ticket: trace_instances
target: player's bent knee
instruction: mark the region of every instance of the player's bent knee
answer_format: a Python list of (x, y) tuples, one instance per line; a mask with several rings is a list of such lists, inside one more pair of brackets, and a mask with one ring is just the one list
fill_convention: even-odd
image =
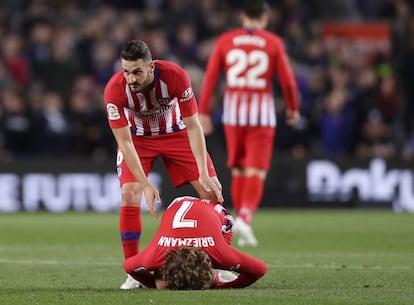
[(141, 199), (142, 193), (142, 189), (138, 183), (126, 183), (122, 185), (121, 190), (121, 197), (122, 205), (133, 206), (140, 206)]

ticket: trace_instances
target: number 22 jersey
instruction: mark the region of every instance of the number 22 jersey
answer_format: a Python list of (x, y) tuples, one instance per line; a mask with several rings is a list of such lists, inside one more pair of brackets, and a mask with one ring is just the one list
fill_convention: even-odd
[(273, 87), (275, 76), (278, 78), (287, 107), (292, 110), (297, 110), (299, 106), (296, 82), (288, 60), (283, 41), (276, 35), (266, 30), (239, 28), (219, 36), (208, 62), (199, 100), (199, 113), (208, 114), (210, 109), (210, 101), (221, 72), (224, 71), (226, 78), (226, 86), (223, 104), (223, 121), (224, 125), (242, 126), (276, 127), (276, 117), (273, 93)]

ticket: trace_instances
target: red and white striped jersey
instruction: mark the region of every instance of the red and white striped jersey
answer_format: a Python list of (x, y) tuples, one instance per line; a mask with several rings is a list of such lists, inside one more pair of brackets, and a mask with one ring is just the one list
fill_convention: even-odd
[(111, 128), (118, 128), (129, 126), (131, 130), (132, 135), (143, 136), (159, 135), (170, 133), (184, 129), (185, 125), (181, 118), (191, 116), (197, 112), (197, 103), (191, 87), (191, 82), (186, 72), (176, 64), (169, 61), (155, 60), (154, 78), (153, 88), (149, 91), (144, 93), (135, 93), (131, 91), (124, 76), (122, 70), (115, 73), (106, 86), (104, 92), (104, 98), (106, 106), (108, 122)]
[(208, 62), (199, 100), (199, 113), (208, 114), (210, 110), (210, 101), (221, 72), (224, 71), (226, 82), (226, 88), (223, 103), (223, 123), (229, 125), (274, 127), (276, 123), (276, 114), (273, 93), (273, 82), (276, 74), (280, 83), (287, 107), (292, 110), (298, 110), (298, 92), (296, 82), (288, 60), (283, 42), (279, 37), (265, 30), (239, 28), (219, 36)]

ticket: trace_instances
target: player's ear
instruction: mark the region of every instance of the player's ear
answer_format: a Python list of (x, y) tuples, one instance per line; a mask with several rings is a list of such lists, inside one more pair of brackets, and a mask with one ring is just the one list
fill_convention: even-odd
[(247, 17), (245, 13), (244, 12), (240, 12), (240, 13), (239, 17), (242, 24), (244, 23)]

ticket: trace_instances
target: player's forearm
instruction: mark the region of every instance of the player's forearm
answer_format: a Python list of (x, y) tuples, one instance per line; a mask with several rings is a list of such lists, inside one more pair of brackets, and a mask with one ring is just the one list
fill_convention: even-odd
[[(299, 110), (299, 98), (297, 84), (293, 71), (290, 66), (287, 59), (285, 60), (280, 60), (277, 66), (277, 74), (278, 74), (282, 91), (287, 107), (292, 111)], [(284, 58), (288, 58), (285, 55)]]
[(149, 181), (148, 180), (144, 171), (140, 160), (138, 155), (135, 150), (135, 148), (133, 148), (127, 145), (128, 146), (121, 147), (121, 150), (125, 161), (128, 166), (128, 167), (134, 175), (136, 177), (137, 181), (144, 183), (144, 182)]
[(187, 130), (190, 144), (192, 152), (196, 161), (197, 166), (199, 174), (200, 175), (204, 174), (208, 174), (207, 163), (207, 152), (205, 140), (203, 132), (201, 128), (201, 127), (197, 128), (191, 128)]
[(233, 281), (225, 283), (214, 283), (218, 286), (214, 288), (243, 288), (248, 286), (252, 284), (264, 276), (267, 271), (267, 267), (264, 262), (256, 258), (239, 251), (233, 248), (230, 248), (229, 251), (233, 251), (231, 254), (231, 258), (236, 260), (232, 261), (228, 261), (226, 265), (233, 266), (239, 264), (240, 268), (235, 271), (239, 273), (239, 276)]
[(128, 127), (123, 127), (121, 128), (116, 128), (112, 129), (115, 138), (120, 149), (122, 153), (122, 157), (123, 157), (128, 167), (137, 179), (138, 181), (142, 182), (146, 182), (147, 178), (138, 155), (135, 149), (132, 139), (130, 131)]
[(297, 86), (293, 79), (291, 82), (288, 82), (284, 84), (282, 84), (282, 90), (286, 103), (288, 109), (292, 111), (296, 111), (299, 110), (299, 100)]
[(154, 276), (151, 272), (147, 271), (143, 271), (145, 272), (134, 272), (130, 273), (132, 277), (148, 288), (156, 288), (155, 280)]
[(192, 116), (184, 119), (184, 123), (186, 124), (187, 128), (187, 133), (189, 140), (190, 146), (195, 159), (200, 176), (204, 174), (208, 175), (207, 162), (207, 151), (205, 139), (203, 131), (200, 123), (198, 119), (198, 115), (197, 113)]
[(243, 274), (241, 274), (233, 281), (224, 283), (222, 282), (215, 282), (213, 288), (221, 289), (232, 288), (243, 288), (248, 286), (252, 284), (258, 280), (262, 276), (255, 276)]

